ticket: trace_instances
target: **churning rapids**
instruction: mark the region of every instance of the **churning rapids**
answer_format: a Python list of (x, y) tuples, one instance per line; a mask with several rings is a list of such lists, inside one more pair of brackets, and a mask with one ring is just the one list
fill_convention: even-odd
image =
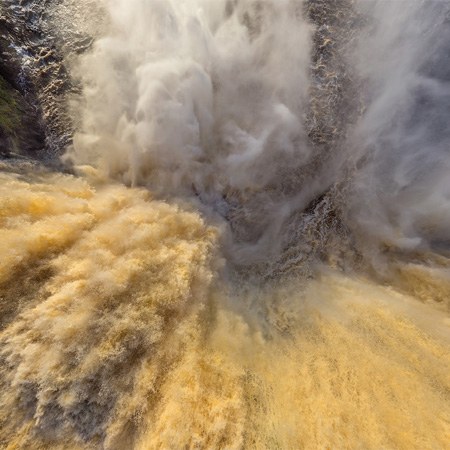
[[(48, 126), (44, 163), (27, 159), (0, 159), (0, 448), (16, 449), (447, 449), (450, 437), (450, 1), (407, 0), (95, 0), (24, 1), (4, 0), (2, 8), (17, 28), (33, 25), (40, 40), (14, 46), (26, 72), (45, 85), (38, 95)], [(70, 86), (54, 95), (62, 73), (32, 55), (50, 39)]]

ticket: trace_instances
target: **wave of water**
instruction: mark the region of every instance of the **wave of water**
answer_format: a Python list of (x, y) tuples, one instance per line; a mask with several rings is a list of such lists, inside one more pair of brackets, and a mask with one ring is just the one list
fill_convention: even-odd
[[(67, 59), (73, 78), (83, 86), (82, 95), (70, 99), (77, 131), (64, 159), (77, 176), (50, 172), (35, 165), (2, 163), (0, 190), (0, 342), (1, 374), (0, 445), (9, 448), (397, 448), (446, 448), (450, 431), (449, 274), (450, 187), (448, 181), (449, 66), (446, 61), (449, 8), (448, 2), (394, 2), (390, 1), (204, 0), (109, 0), (96, 4), (96, 14), (83, 24), (96, 39), (90, 51)], [(63, 1), (49, 9), (56, 32), (65, 34), (64, 18), (92, 10), (89, 3)]]

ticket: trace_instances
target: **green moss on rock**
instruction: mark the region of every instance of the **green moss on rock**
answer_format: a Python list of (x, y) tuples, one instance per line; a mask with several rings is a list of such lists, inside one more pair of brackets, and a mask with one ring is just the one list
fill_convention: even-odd
[(22, 116), (17, 98), (17, 94), (13, 88), (6, 82), (4, 78), (0, 76), (0, 127), (5, 135), (12, 137), (17, 134), (18, 131), (21, 124), (21, 116)]

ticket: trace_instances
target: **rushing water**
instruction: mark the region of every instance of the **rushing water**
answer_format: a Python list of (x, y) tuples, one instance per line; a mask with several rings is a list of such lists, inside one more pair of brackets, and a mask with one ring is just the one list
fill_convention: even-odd
[[(446, 118), (450, 117), (449, 3), (420, 1), (180, 0), (107, 0), (99, 2), (65, 0), (46, 4), (45, 25), (62, 43), (59, 47), (75, 87), (64, 95), (76, 132), (62, 159), (73, 175), (53, 172), (31, 162), (0, 163), (0, 447), (10, 449), (182, 449), (281, 449), (352, 448), (445, 449), (450, 441), (450, 231), (449, 134)], [(93, 38), (88, 50), (74, 52), (73, 35)]]

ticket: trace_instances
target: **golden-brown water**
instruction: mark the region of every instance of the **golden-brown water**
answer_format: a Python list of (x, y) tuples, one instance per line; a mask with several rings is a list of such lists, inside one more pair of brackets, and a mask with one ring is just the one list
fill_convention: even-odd
[[(148, 191), (107, 183), (92, 174), (83, 178), (37, 171), (31, 176), (5, 171), (0, 174), (0, 272), (1, 352), (0, 447), (7, 449), (73, 449), (78, 448), (135, 449), (240, 449), (355, 448), (446, 449), (450, 441), (450, 338), (448, 314), (442, 309), (366, 279), (320, 269), (314, 279), (279, 283), (264, 288), (230, 285), (224, 276), (219, 247), (220, 232), (187, 207), (154, 200)], [(430, 296), (449, 299), (448, 285), (434, 283)]]

